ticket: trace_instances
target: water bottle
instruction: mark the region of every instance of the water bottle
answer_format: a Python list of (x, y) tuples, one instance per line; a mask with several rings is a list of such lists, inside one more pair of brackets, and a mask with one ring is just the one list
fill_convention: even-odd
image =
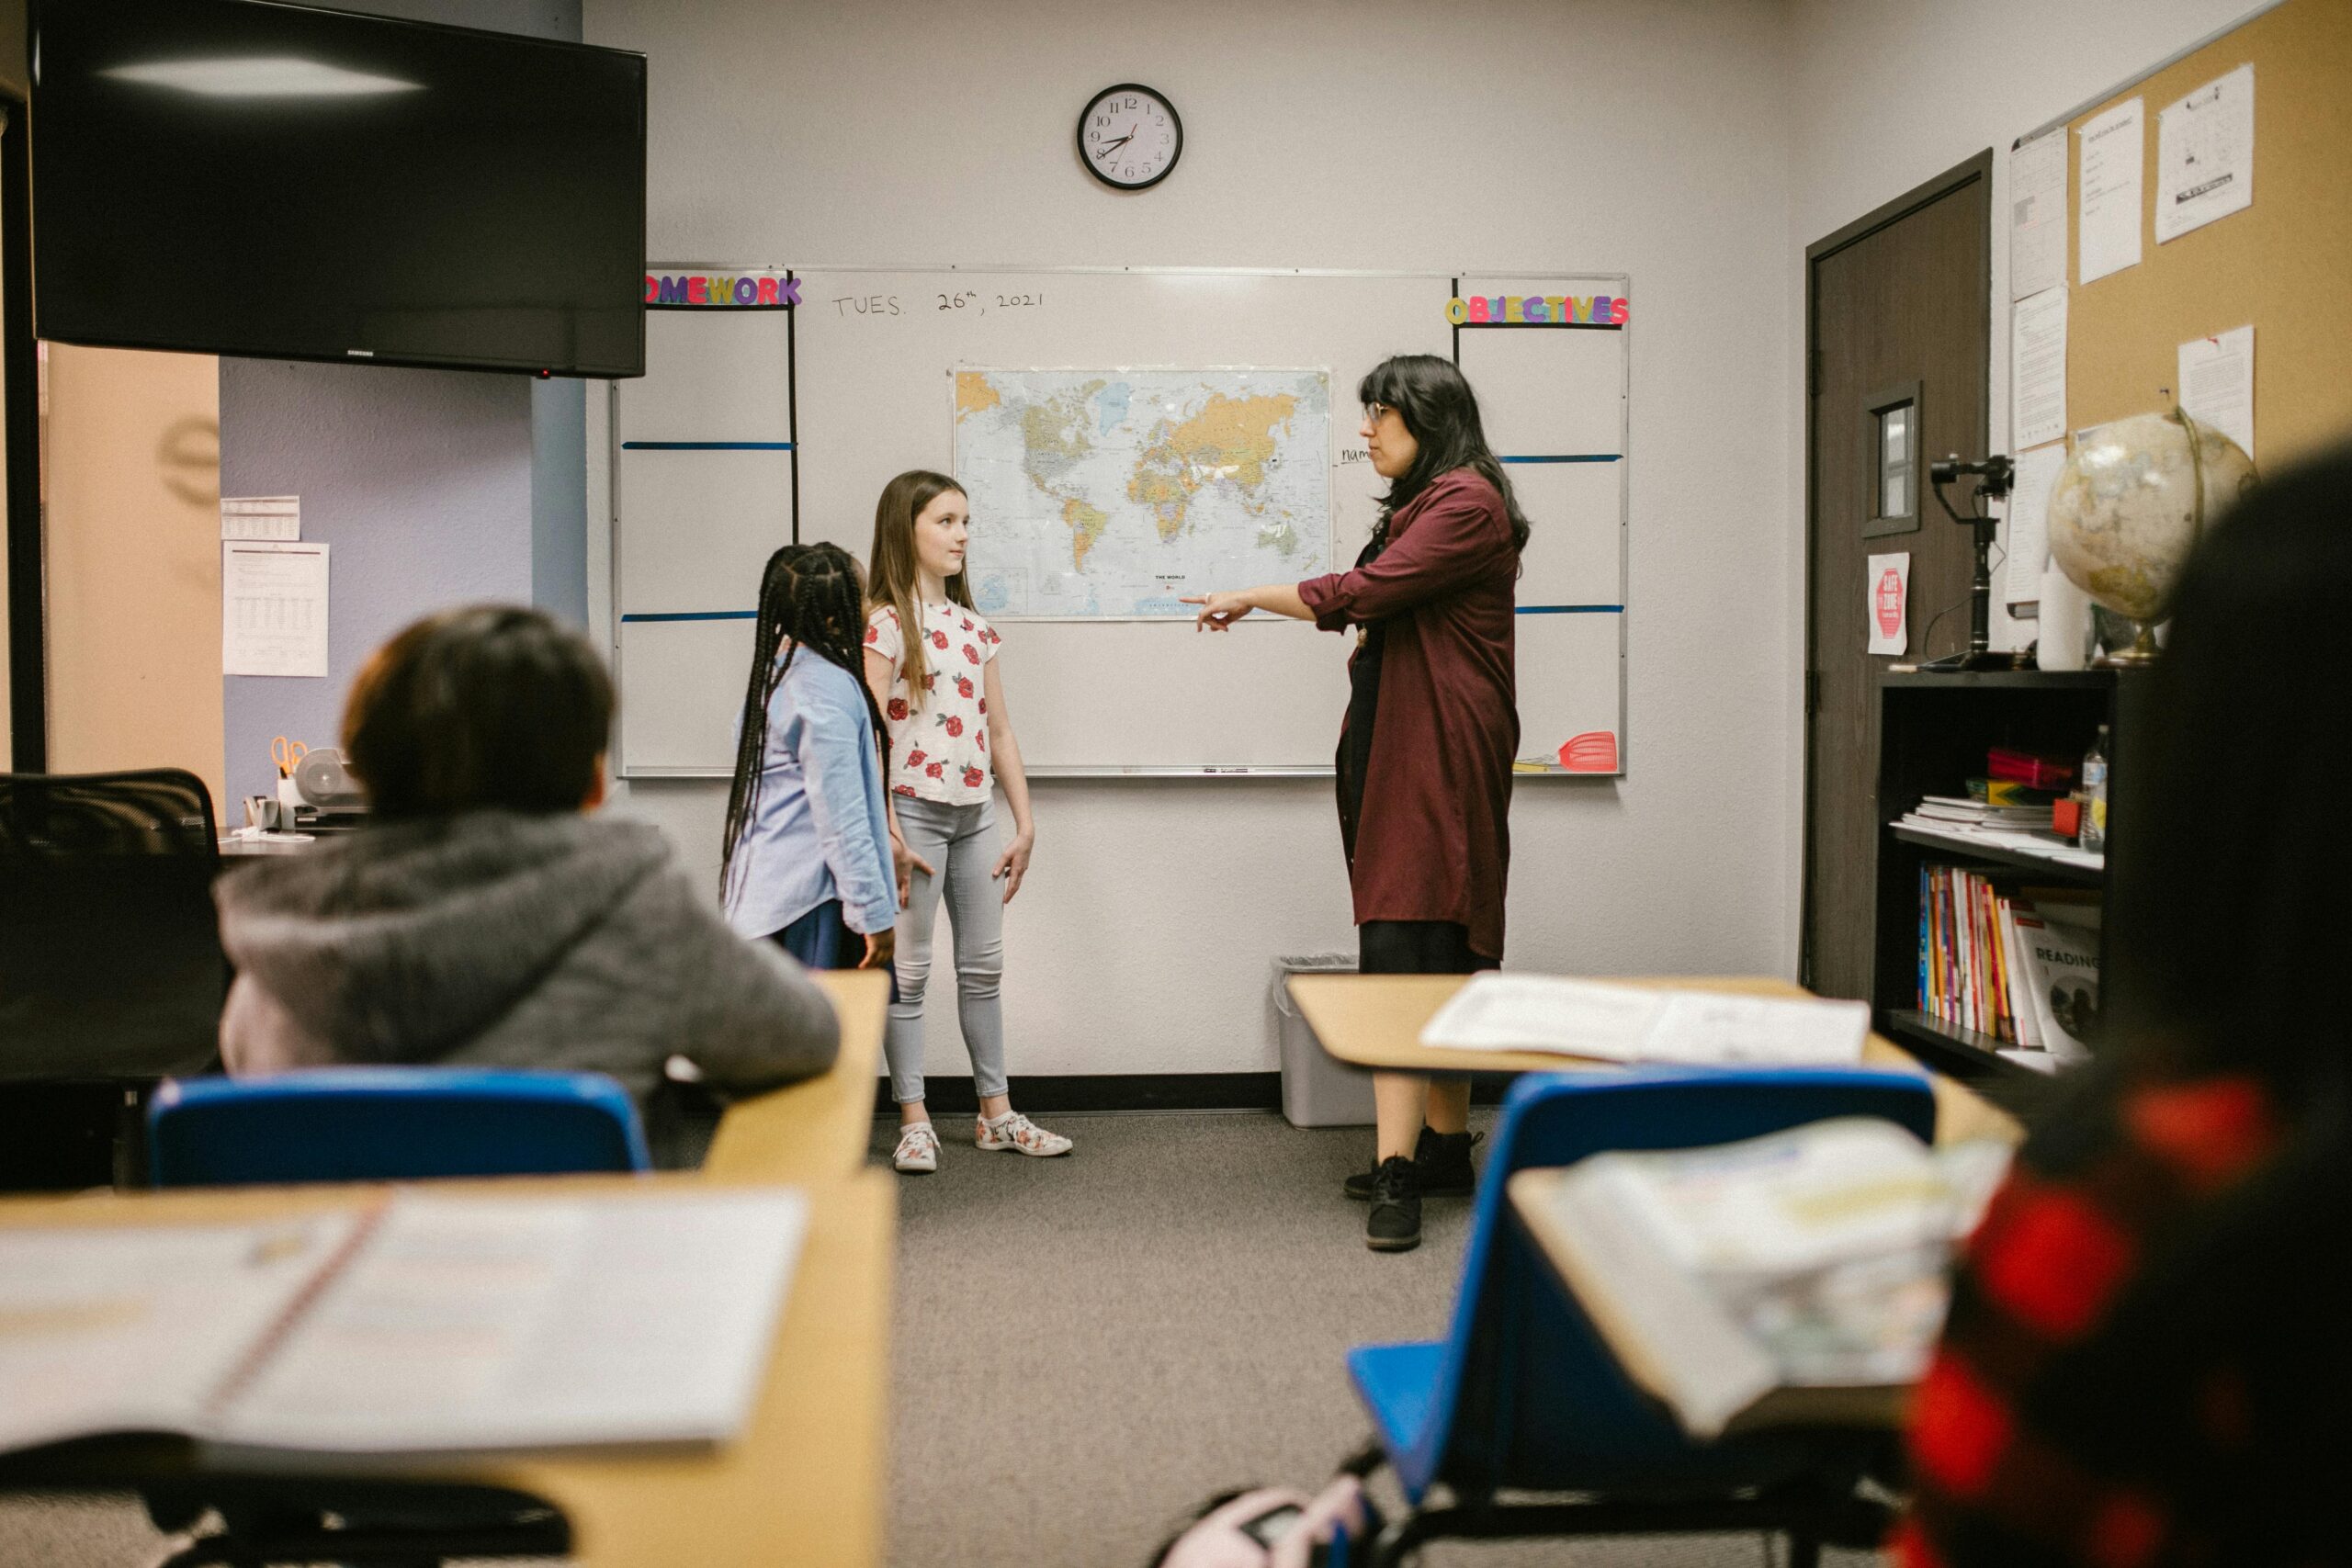
[(2081, 848), (2087, 852), (2103, 853), (2106, 845), (2109, 795), (2109, 727), (2102, 724), (2082, 766), (2082, 786), (2085, 798), (2079, 840)]

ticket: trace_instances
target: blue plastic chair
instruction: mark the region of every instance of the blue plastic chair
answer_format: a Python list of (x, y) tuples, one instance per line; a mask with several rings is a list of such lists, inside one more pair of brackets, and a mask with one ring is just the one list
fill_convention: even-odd
[[(1815, 1562), (1823, 1540), (1874, 1545), (1884, 1526), (1883, 1511), (1855, 1497), (1853, 1482), (1885, 1452), (1885, 1435), (1774, 1430), (1700, 1445), (1686, 1438), (1664, 1406), (1630, 1382), (1583, 1313), (1509, 1216), (1505, 1180), (1516, 1169), (1567, 1166), (1597, 1152), (1704, 1146), (1759, 1136), (1833, 1116), (1879, 1116), (1931, 1139), (1935, 1101), (1923, 1076), (1854, 1069), (1648, 1069), (1523, 1077), (1509, 1093), (1481, 1181), (1456, 1308), (1445, 1340), (1358, 1347), (1347, 1358), (1351, 1378), (1378, 1430), (1374, 1466), (1385, 1458), (1412, 1506), (1373, 1543), (1372, 1562), (1396, 1562), (1430, 1538), (1772, 1530), (1791, 1536), (1792, 1568)], [(1499, 1490), (1579, 1494), (1576, 1502), (1497, 1505)], [(1423, 1506), (1437, 1485), (1452, 1494), (1451, 1506)]]
[(244, 1080), (216, 1077), (166, 1080), (153, 1098), (147, 1117), (151, 1179), (159, 1187), (644, 1171), (652, 1166), (636, 1105), (620, 1085), (606, 1075), (480, 1068), (388, 1067), (322, 1068)]

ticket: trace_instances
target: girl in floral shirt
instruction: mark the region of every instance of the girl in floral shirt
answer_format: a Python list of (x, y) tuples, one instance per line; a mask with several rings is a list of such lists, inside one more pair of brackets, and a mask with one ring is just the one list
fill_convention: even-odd
[[(1040, 1157), (1067, 1154), (1071, 1140), (1038, 1127), (1011, 1107), (1005, 1073), (1001, 1001), (1002, 907), (1015, 896), (1027, 870), (1035, 835), (1028, 794), (995, 660), (1001, 638), (974, 610), (964, 570), (969, 502), (948, 476), (914, 469), (889, 481), (877, 504), (869, 579), (873, 603), (865, 635), (865, 673), (889, 728), (892, 849), (908, 878), (908, 900), (899, 920), (895, 960), (899, 996), (891, 1006), (886, 1047), (902, 1127), (893, 1163), (901, 1171), (935, 1171), (940, 1145), (924, 1104), (923, 1012), (934, 922), (943, 892), (950, 904), (962, 1030), (979, 1100), (976, 1145)], [(1001, 778), (1015, 826), (1011, 842), (998, 848), (991, 784)]]

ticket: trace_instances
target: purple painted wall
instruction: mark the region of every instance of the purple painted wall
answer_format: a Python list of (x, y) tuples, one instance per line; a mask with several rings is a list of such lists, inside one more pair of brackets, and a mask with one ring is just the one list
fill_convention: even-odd
[(432, 610), (486, 599), (529, 603), (533, 596), (533, 475), (532, 382), (512, 375), (228, 359), (220, 360), (221, 492), (225, 496), (298, 495), (304, 540), (330, 543), (330, 659), (328, 678), (224, 676), (225, 821), (242, 826), (241, 798), (275, 789), (269, 742), (280, 733), (316, 748), (336, 744), (342, 704), (352, 677), (369, 652), (407, 623)]

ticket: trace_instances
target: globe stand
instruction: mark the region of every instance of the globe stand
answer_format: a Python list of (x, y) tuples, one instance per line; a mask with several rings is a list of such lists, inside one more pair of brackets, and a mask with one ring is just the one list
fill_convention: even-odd
[(2141, 668), (2153, 664), (2158, 658), (2161, 651), (2155, 638), (2154, 628), (2157, 623), (2145, 621), (2135, 621), (2136, 635), (2131, 647), (2120, 652), (2103, 654), (2093, 661), (2093, 667), (2100, 669), (2129, 669)]
[[(1990, 556), (1999, 522), (1985, 511), (1986, 502), (2008, 495), (2013, 470), (2010, 457), (1996, 454), (1978, 462), (1963, 463), (1954, 455), (1930, 464), (1930, 476), (1939, 503), (1952, 521), (1973, 529), (1974, 570), (1971, 592), (1971, 631), (1968, 649), (1921, 664), (1920, 671), (1941, 672), (2014, 670), (2018, 661), (2013, 652), (1993, 652), (1989, 648), (1992, 581)], [(1972, 513), (1964, 517), (1952, 507), (1944, 489), (1962, 475), (1973, 476), (1979, 480), (1971, 501)]]

